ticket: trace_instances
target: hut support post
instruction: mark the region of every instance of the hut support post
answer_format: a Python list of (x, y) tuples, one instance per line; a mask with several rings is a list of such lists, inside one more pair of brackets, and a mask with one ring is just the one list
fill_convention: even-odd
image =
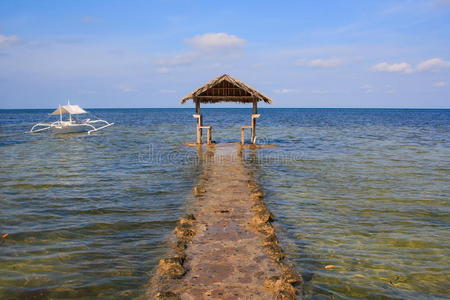
[(207, 132), (207, 143), (208, 145), (212, 143), (212, 128), (210, 125)]
[(253, 101), (253, 111), (251, 121), (251, 143), (254, 144), (256, 143), (256, 119), (255, 115), (257, 115), (257, 101)]
[(196, 105), (196, 114), (198, 115), (197, 120), (197, 128), (196, 126), (197, 132), (197, 144), (202, 144), (202, 128), (201, 128), (203, 124), (202, 121), (202, 116), (200, 112), (200, 101), (198, 100), (195, 101)]

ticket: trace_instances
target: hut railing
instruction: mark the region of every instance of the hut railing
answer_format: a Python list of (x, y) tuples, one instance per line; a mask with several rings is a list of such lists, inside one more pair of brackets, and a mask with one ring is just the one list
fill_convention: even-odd
[(247, 126), (241, 126), (241, 144), (244, 144), (245, 142), (245, 129), (251, 129), (251, 142), (252, 144), (256, 144), (256, 119), (260, 117), (260, 114), (252, 114), (251, 119), (251, 124), (250, 126), (246, 125)]
[(204, 126), (203, 123), (203, 119), (201, 114), (194, 114), (193, 117), (197, 119), (197, 144), (202, 144), (203, 140), (202, 142), (203, 129), (206, 129), (207, 131), (207, 144), (211, 144), (212, 142), (212, 126)]

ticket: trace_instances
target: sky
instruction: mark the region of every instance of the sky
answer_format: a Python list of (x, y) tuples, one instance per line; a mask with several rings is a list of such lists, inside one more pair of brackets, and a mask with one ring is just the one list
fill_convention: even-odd
[(53, 108), (68, 101), (88, 108), (141, 107), (192, 107), (192, 103), (182, 106), (178, 103), (182, 97), (219, 75), (228, 74), (250, 85), (273, 99), (272, 107), (450, 108), (450, 0), (346, 1), (262, 1), (179, 1), (171, 0), (149, 1), (84, 0), (50, 1), (0, 0), (0, 108)]

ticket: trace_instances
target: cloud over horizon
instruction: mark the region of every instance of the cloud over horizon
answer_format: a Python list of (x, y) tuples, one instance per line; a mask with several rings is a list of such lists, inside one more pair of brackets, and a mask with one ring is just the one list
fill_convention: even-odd
[(224, 33), (204, 33), (206, 34), (197, 35), (192, 38), (186, 40), (186, 42), (194, 48), (203, 51), (223, 51), (239, 49), (243, 47), (246, 42), (244, 39), (240, 38), (235, 35)]
[(0, 35), (0, 48), (5, 48), (13, 45), (18, 43), (19, 42), (19, 38), (17, 36), (13, 35), (12, 36)]
[(245, 40), (235, 35), (224, 33), (204, 33), (206, 34), (197, 35), (191, 38), (184, 39), (184, 42), (191, 47), (191, 50), (177, 54), (173, 56), (160, 58), (155, 60), (154, 64), (161, 66), (155, 70), (160, 73), (169, 73), (174, 67), (191, 64), (200, 60), (221, 60), (219, 59), (234, 57), (244, 46), (246, 42)]
[(433, 71), (438, 71), (446, 68), (450, 68), (450, 61), (446, 61), (440, 58), (432, 58), (421, 62), (415, 67), (408, 63), (404, 62), (398, 63), (394, 63), (390, 64), (386, 62), (379, 63), (373, 66), (372, 65), (372, 70), (380, 72), (395, 72), (407, 74), (416, 72)]
[(382, 72), (397, 72), (406, 74), (411, 73), (413, 72), (413, 68), (410, 64), (405, 62), (397, 63), (390, 64), (386, 62), (382, 62), (375, 65), (371, 68), (375, 71)]
[(420, 63), (418, 65), (416, 68), (417, 71), (435, 71), (440, 70), (446, 68), (450, 68), (450, 61), (445, 61), (440, 58), (433, 58), (428, 60), (427, 60)]
[(324, 68), (329, 68), (338, 67), (344, 65), (345, 61), (344, 59), (336, 58), (326, 58), (328, 59), (323, 58), (320, 58), (316, 59), (309, 60), (305, 59), (301, 59), (296, 62), (296, 65), (301, 66), (313, 67)]
[(283, 88), (281, 89), (276, 89), (275, 88), (274, 93), (279, 94), (287, 94), (294, 93), (297, 91), (294, 89)]
[(438, 87), (440, 88), (444, 87), (448, 85), (448, 83), (444, 81), (437, 81), (439, 82), (435, 82), (433, 85), (434, 87)]

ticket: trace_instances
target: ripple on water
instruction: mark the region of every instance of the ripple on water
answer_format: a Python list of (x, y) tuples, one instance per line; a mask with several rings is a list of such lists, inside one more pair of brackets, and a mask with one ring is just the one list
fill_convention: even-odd
[[(313, 299), (336, 298), (445, 299), (448, 293), (449, 231), (450, 111), (444, 110), (261, 109), (258, 134), (261, 141), (278, 144), (278, 148), (248, 152), (254, 168), (266, 190), (268, 203), (276, 216), (287, 254), (304, 275), (306, 296)], [(166, 250), (166, 236), (182, 213), (198, 171), (189, 159), (196, 156), (194, 150), (184, 148), (180, 143), (193, 140), (195, 136), (191, 110), (178, 109), (122, 110), (95, 111), (116, 125), (92, 136), (79, 135), (61, 136), (21, 134), (44, 116), (48, 111), (0, 111), (0, 233), (10, 233), (9, 237), (0, 242), (0, 298), (31, 299), (113, 299), (120, 298), (131, 299), (143, 294), (149, 273)], [(205, 109), (205, 122), (214, 126), (214, 139), (218, 141), (239, 141), (239, 126), (248, 123), (249, 109)]]
[[(356, 126), (337, 134), (327, 128), (304, 129), (324, 138), (315, 140), (314, 147), (310, 148), (306, 139), (289, 149), (292, 154), (301, 153), (301, 159), (279, 164), (257, 166), (263, 173), (261, 180), (267, 189), (269, 204), (285, 234), (284, 242), (289, 255), (303, 273), (306, 281), (306, 294), (310, 297), (375, 298), (380, 297), (404, 299), (415, 298), (446, 298), (448, 291), (449, 245), (450, 210), (448, 201), (450, 193), (448, 184), (450, 173), (447, 165), (450, 160), (450, 147), (442, 148), (440, 142), (449, 145), (450, 135), (432, 126), (426, 131), (411, 127)], [(371, 131), (370, 137), (362, 134)], [(284, 134), (289, 134), (291, 129), (286, 129)], [(279, 148), (273, 152), (287, 151)], [(339, 142), (333, 139), (339, 135)]]

